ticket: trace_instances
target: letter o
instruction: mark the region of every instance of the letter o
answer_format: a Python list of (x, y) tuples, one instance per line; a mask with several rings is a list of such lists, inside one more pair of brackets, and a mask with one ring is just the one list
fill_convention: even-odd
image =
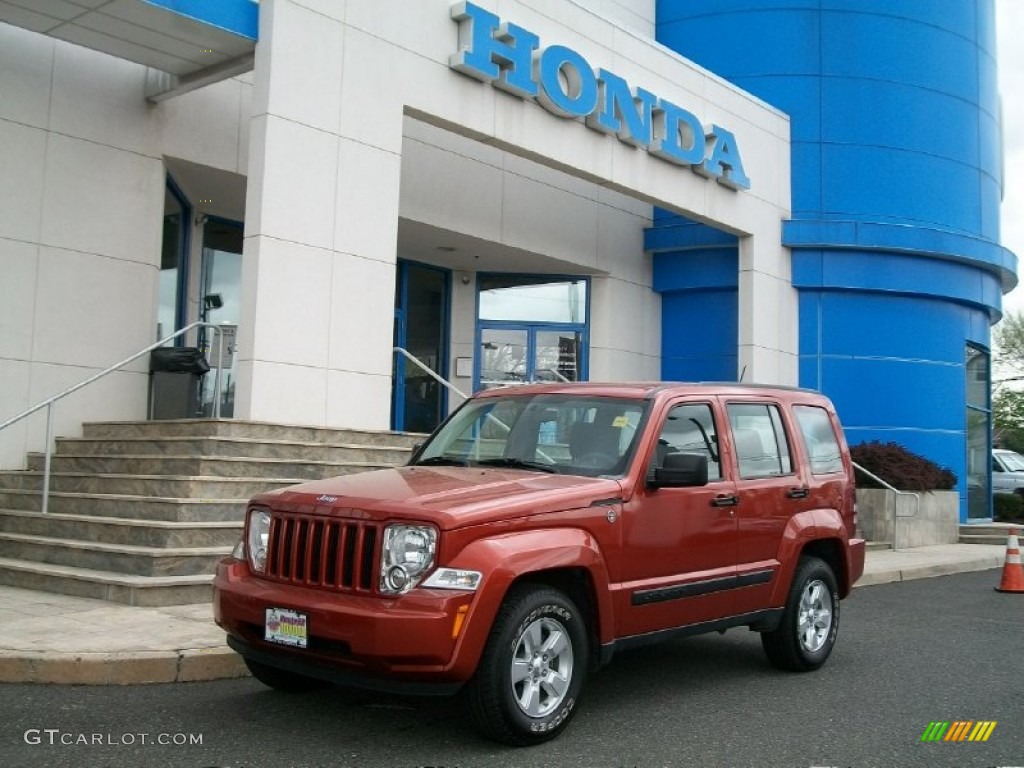
[(566, 47), (555, 45), (547, 48), (539, 59), (539, 78), (541, 89), (536, 98), (545, 108), (558, 116), (575, 118), (587, 116), (596, 109), (598, 98), (598, 88), (597, 79), (589, 64), (581, 54)]

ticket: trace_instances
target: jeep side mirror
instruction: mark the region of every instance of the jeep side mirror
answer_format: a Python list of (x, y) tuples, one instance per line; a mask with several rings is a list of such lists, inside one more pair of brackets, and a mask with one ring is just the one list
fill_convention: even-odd
[(664, 458), (664, 465), (656, 468), (653, 481), (649, 484), (653, 487), (694, 487), (706, 485), (708, 481), (708, 460), (706, 455), (690, 453), (669, 453)]

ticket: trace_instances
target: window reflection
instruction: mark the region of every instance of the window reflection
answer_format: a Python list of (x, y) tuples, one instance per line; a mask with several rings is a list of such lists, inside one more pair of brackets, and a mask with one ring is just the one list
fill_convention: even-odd
[(479, 318), (483, 320), (572, 323), (581, 323), (585, 322), (587, 282), (583, 279), (512, 275), (493, 275), (480, 277)]

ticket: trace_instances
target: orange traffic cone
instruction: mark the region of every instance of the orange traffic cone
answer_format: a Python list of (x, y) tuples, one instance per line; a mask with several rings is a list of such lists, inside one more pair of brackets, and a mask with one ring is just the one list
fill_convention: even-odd
[(1021, 558), (1016, 529), (1010, 529), (1007, 545), (1006, 557), (1000, 585), (994, 589), (1001, 592), (1024, 593), (1024, 567), (1021, 562)]

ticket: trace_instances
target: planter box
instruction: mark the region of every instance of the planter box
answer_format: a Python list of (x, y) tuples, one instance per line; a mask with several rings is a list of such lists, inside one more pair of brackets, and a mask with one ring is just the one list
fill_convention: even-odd
[[(873, 489), (857, 489), (856, 494), (857, 498), (859, 527), (867, 541), (891, 543), (895, 548), (908, 548), (958, 543), (960, 495), (954, 491), (918, 492), (919, 504), (911, 496), (897, 495), (887, 490)], [(894, 518), (894, 503), (898, 514), (895, 519), (895, 531), (893, 530)]]

